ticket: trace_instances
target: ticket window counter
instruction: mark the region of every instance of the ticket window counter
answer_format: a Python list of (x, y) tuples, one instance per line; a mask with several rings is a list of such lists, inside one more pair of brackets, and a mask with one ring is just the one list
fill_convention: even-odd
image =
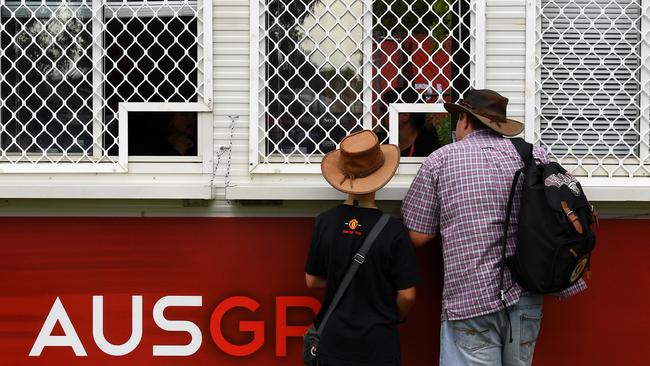
[[(388, 107), (387, 117), (382, 122), (385, 126), (387, 118), (388, 123), (388, 133), (382, 132), (377, 133), (383, 143), (390, 143), (400, 146), (401, 156), (399, 174), (414, 174), (427, 156), (437, 149), (454, 141), (454, 129), (452, 125), (451, 116), (444, 108), (443, 103), (390, 103)], [(419, 133), (414, 131), (413, 124), (421, 126)]]

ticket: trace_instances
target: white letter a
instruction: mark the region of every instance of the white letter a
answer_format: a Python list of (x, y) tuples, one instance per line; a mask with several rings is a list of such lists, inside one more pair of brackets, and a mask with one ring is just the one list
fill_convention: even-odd
[[(45, 346), (68, 347), (72, 347), (76, 356), (88, 356), (59, 298), (57, 297), (48, 315), (28, 356), (40, 356)], [(57, 322), (61, 324), (64, 334), (63, 336), (55, 336), (51, 334)]]

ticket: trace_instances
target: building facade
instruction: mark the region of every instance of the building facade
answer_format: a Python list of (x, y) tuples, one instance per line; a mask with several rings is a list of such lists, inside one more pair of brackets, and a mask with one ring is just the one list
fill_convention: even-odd
[[(550, 156), (577, 176), (602, 217), (589, 292), (561, 303), (549, 298), (535, 364), (642, 364), (643, 329), (650, 325), (650, 273), (643, 259), (650, 255), (650, 88), (650, 2), (646, 0), (318, 0), (157, 0), (3, 0), (0, 10), (0, 190), (4, 255), (0, 256), (2, 352), (12, 364), (174, 364), (164, 352), (171, 352), (188, 364), (299, 364), (299, 335), (322, 294), (303, 288), (303, 265), (314, 215), (344, 198), (321, 178), (319, 160), (348, 133), (365, 127), (383, 131), (390, 142), (398, 141), (397, 122), (400, 113), (426, 113), (442, 144), (454, 140), (441, 102), (458, 100), (469, 88), (493, 88), (509, 98), (508, 117), (526, 122), (525, 138), (548, 149)], [(402, 328), (404, 365), (422, 365), (436, 362), (441, 274), (438, 251), (432, 247), (418, 254), (424, 278), (412, 322)], [(403, 157), (397, 176), (378, 195), (383, 208), (394, 214), (423, 158)], [(47, 334), (66, 336), (64, 345), (39, 348), (39, 339), (48, 344)], [(165, 324), (165, 303), (170, 319), (191, 319), (193, 325)], [(47, 332), (48, 313), (63, 326)], [(407, 88), (418, 92), (418, 100), (404, 100)], [(392, 90), (399, 98), (390, 104), (382, 97)], [(62, 308), (73, 326), (64, 326)]]

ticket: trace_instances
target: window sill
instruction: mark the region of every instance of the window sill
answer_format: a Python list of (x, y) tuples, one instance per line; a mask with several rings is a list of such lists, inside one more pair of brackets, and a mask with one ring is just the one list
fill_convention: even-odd
[[(310, 175), (283, 177), (275, 177), (275, 179), (259, 179), (243, 182), (232, 182), (231, 186), (226, 188), (226, 199), (233, 200), (304, 200), (308, 201), (319, 200), (340, 200), (345, 198), (345, 194), (337, 191), (327, 184), (321, 175)], [(617, 202), (650, 201), (650, 178), (579, 178), (589, 200), (593, 202)], [(392, 200), (401, 201), (406, 194), (414, 175), (404, 174), (394, 177), (391, 182), (377, 193), (377, 200)]]
[(578, 178), (585, 191), (587, 196), (590, 201), (620, 202), (629, 201), (643, 201), (645, 202), (650, 201), (650, 177), (639, 177), (637, 178)]
[[(334, 189), (324, 182), (313, 182), (301, 184), (295, 183), (278, 183), (280, 182), (233, 184), (226, 188), (226, 199), (233, 200), (305, 200), (309, 201), (318, 200), (343, 200), (347, 195)], [(400, 183), (393, 183), (393, 182), (378, 191), (376, 199), (381, 200), (395, 200), (399, 201), (403, 199), (409, 187), (408, 182)]]
[(4, 175), (0, 181), (0, 198), (35, 199), (212, 199), (209, 175), (168, 174), (162, 175), (146, 174), (100, 175), (87, 175), (32, 175), (10, 176)]

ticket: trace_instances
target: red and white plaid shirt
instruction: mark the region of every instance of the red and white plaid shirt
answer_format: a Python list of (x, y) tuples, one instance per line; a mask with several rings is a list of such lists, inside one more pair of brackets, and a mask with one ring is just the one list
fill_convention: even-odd
[[(441, 236), (444, 265), (443, 309), (450, 320), (465, 319), (492, 313), (503, 309), (498, 294), (503, 230), (510, 187), (515, 171), (523, 167), (523, 163), (512, 143), (507, 139), (486, 128), (472, 132), (460, 141), (443, 147), (435, 151), (424, 161), (403, 202), (402, 213), (405, 225), (412, 231), (428, 234), (435, 234), (439, 231)], [(515, 247), (521, 192), (521, 183), (515, 196), (508, 233), (507, 256), (512, 255)], [(506, 302), (508, 306), (518, 302), (523, 289), (513, 281), (507, 269), (504, 278), (504, 289), (512, 287), (506, 294)], [(574, 295), (587, 287), (581, 280), (573, 286), (558, 295), (562, 297)], [(548, 163), (546, 153), (540, 147), (534, 147), (534, 155), (539, 162)]]

